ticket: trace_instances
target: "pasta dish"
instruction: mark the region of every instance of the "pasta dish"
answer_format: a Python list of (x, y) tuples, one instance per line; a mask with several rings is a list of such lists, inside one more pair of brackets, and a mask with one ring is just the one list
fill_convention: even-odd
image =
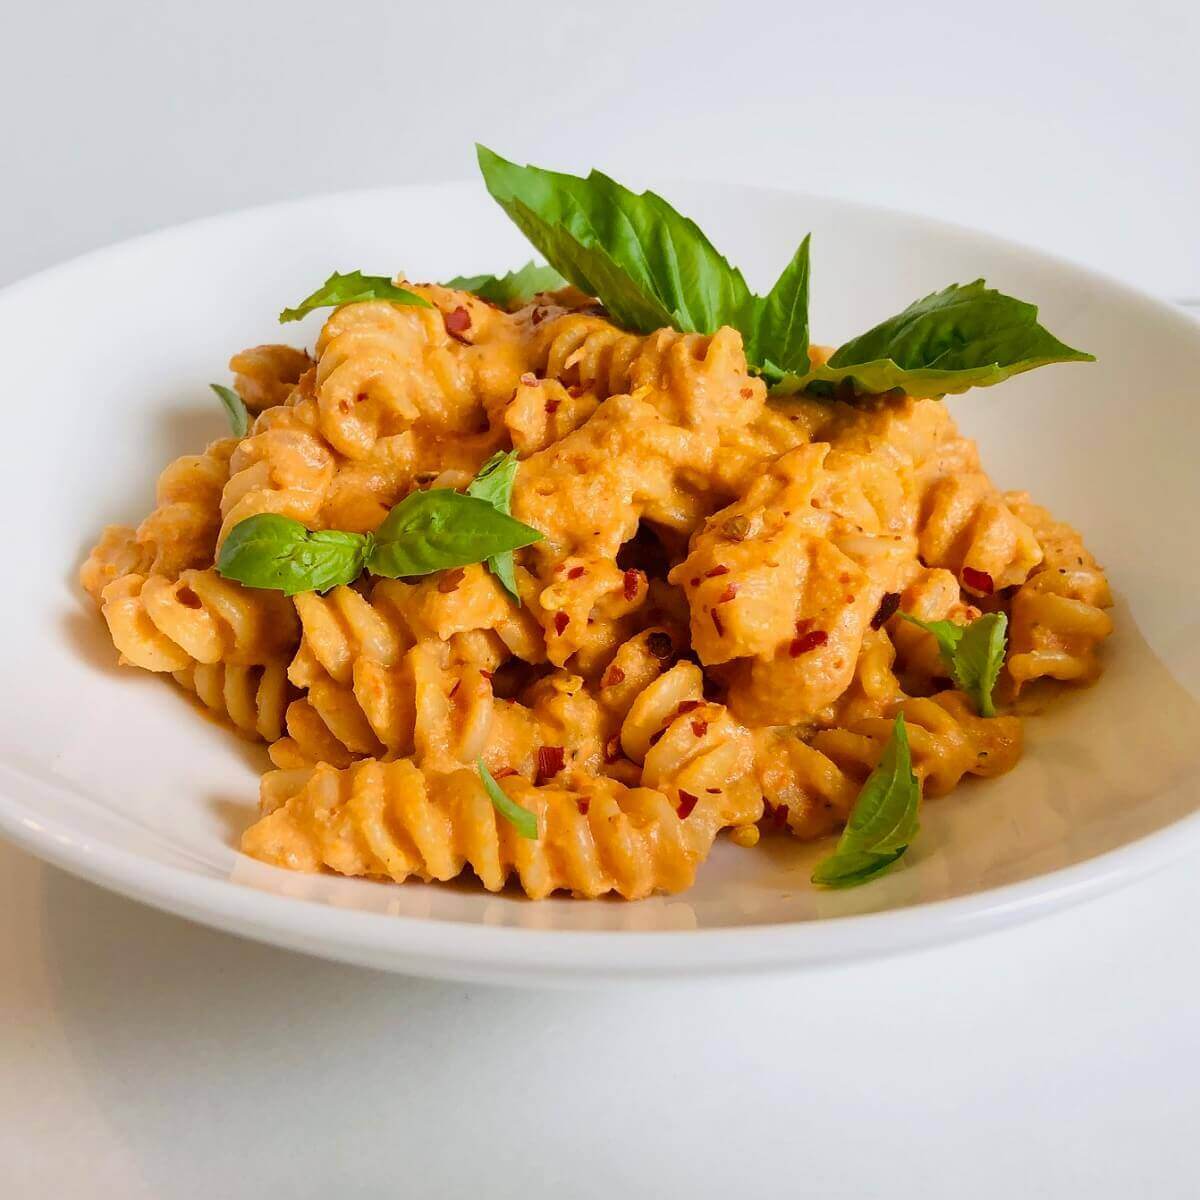
[(940, 397), (1048, 363), (1086, 359), (1039, 326), (1034, 307), (978, 284), (952, 285), (835, 350), (808, 344), (808, 239), (766, 296), (756, 296), (696, 227), (651, 193), (635, 195), (597, 173), (584, 180), (512, 164), (480, 148), (487, 187), (550, 263), (503, 275), (422, 284), (388, 276), (336, 275), (283, 319), (331, 308), (311, 350), (260, 345), (232, 357), (233, 388), (218, 387), (234, 431), (162, 471), (153, 509), (137, 527), (108, 526), (80, 572), (123, 664), (169, 676), (243, 736), (265, 743), (271, 762), (242, 851), (276, 867), (394, 880), (448, 880), (469, 871), (485, 889), (633, 898), (688, 888), (719, 835), (747, 849), (766, 837), (839, 838), (813, 876), (816, 886), (853, 886), (892, 868), (916, 835), (920, 801), (1014, 767), (1023, 738), (1011, 701), (1032, 681), (1093, 682), (1111, 626), (1109, 584), (1078, 534), (1022, 493), (997, 489)]

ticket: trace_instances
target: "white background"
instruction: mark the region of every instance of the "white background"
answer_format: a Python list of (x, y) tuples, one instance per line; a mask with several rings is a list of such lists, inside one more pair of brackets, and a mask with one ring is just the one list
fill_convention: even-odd
[[(1194, 1129), (1200, 1095), (1194, 921), (1200, 889), (1189, 866), (1040, 924), (910, 958), (805, 977), (718, 986), (575, 994), (490, 990), (418, 982), (320, 963), (213, 934), (101, 892), (0, 845), (0, 1196), (24, 1197), (523, 1196), (1194, 1196), (1200, 1159)], [(598, 164), (626, 181), (673, 175), (762, 181), (911, 208), (1014, 236), (1117, 274), (1176, 301), (1200, 298), (1199, 8), (1189, 0), (958, 3), (625, 4), (159, 3), (14, 4), (5, 10), (0, 133), (0, 283), (129, 234), (228, 209), (311, 192), (469, 175), (474, 139), (516, 158), (577, 170)], [(63, 297), (64, 306), (104, 303), (104, 297)]]

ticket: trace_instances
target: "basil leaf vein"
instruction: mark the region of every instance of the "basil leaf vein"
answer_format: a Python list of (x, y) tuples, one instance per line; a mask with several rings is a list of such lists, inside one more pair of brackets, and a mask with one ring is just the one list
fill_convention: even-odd
[(335, 272), (317, 289), (294, 307), (285, 308), (279, 315), (280, 323), (297, 321), (315, 309), (373, 300), (381, 300), (418, 307), (432, 307), (429, 301), (416, 294), (396, 286), (389, 277), (365, 276), (359, 270), (345, 274)]
[(324, 591), (336, 586), (353, 582), (361, 573), (374, 541), (374, 536), (333, 530), (311, 531), (298, 521), (276, 514), (263, 513), (248, 517), (233, 527), (223, 543), (217, 562), (218, 573), (250, 587), (278, 590), (289, 596), (308, 591)]
[(567, 285), (567, 281), (553, 267), (531, 261), (520, 268), (500, 276), (486, 274), (468, 277), (458, 276), (446, 283), (446, 287), (468, 291), (502, 308), (519, 308), (530, 302), (537, 294), (555, 291)]
[(226, 412), (232, 432), (236, 437), (241, 438), (245, 436), (249, 427), (249, 418), (248, 411), (240, 395), (234, 390), (226, 386), (210, 382), (210, 387), (220, 400)]
[[(467, 495), (484, 500), (506, 516), (511, 515), (511, 496), (519, 463), (516, 450), (506, 452), (498, 452), (485, 462), (472, 482), (466, 489)], [(519, 605), (521, 601), (515, 578), (515, 567), (512, 550), (507, 550), (487, 558), (487, 566)]]
[(487, 500), (445, 488), (414, 492), (394, 507), (375, 533), (375, 543), (366, 565), (372, 573), (392, 578), (425, 575), (435, 571), (470, 565), (541, 540), (543, 534), (503, 513)]
[(857, 886), (876, 877), (898, 860), (906, 851), (919, 830), (918, 815), (922, 789), (912, 770), (911, 755), (903, 713), (898, 713), (878, 765), (863, 785), (833, 854), (818, 864), (811, 877), (813, 884), (834, 888)]
[(964, 626), (947, 620), (925, 621), (906, 613), (901, 613), (901, 618), (933, 635), (938, 643), (940, 656), (959, 688), (971, 698), (981, 716), (990, 718), (996, 715), (993, 697), (994, 689), (1004, 662), (1007, 642), (1007, 616), (1003, 613), (986, 614)]
[(530, 811), (510, 798), (503, 790), (480, 758), (477, 762), (478, 772), (488, 798), (498, 813), (513, 826), (521, 837), (531, 840), (538, 840), (538, 831), (536, 814)]

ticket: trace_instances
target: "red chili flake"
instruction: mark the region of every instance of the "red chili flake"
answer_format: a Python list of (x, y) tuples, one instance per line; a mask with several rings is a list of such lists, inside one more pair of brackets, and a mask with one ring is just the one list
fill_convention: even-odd
[(364, 392), (360, 392), (356, 394), (356, 401), (360, 403), (365, 402), (368, 398), (368, 393)]
[(621, 747), (619, 735), (615, 734), (608, 739), (605, 745), (605, 762), (610, 763), (617, 761), (621, 756)]
[(811, 629), (813, 622), (811, 619), (801, 618), (795, 622), (795, 631), (798, 636), (802, 636)]
[(711, 569), (705, 573), (705, 578), (712, 578), (721, 576), (729, 573), (729, 567), (722, 564)]
[(879, 607), (870, 623), (872, 629), (879, 630), (898, 610), (901, 598), (899, 593), (891, 592), (885, 594), (881, 599)]
[(648, 650), (651, 655), (660, 660), (664, 660), (670, 657), (673, 651), (673, 644), (669, 635), (662, 631), (655, 631), (648, 636), (646, 644)]
[(471, 317), (467, 308), (460, 306), (448, 314), (444, 314), (444, 323), (447, 333), (461, 340), (461, 336), (471, 327)]
[(814, 630), (804, 635), (796, 638), (790, 643), (789, 652), (790, 656), (794, 658), (825, 644), (828, 640), (828, 634), (823, 630)]
[(623, 596), (626, 601), (632, 601), (637, 595), (641, 582), (642, 575), (640, 571), (631, 568), (624, 571), (623, 576)]
[(572, 580), (580, 578), (586, 573), (584, 566), (575, 566), (568, 571), (567, 578)]
[(494, 779), (500, 779), (518, 774), (517, 769), (510, 767), (505, 767), (492, 772)]
[(548, 415), (552, 415), (557, 411), (560, 406), (561, 402), (559, 399), (552, 399), (545, 402), (545, 411)]
[(717, 601), (718, 604), (728, 603), (736, 597), (738, 591), (737, 584), (730, 583), (725, 589)]
[(453, 699), (453, 698), (460, 689), (462, 681), (461, 678), (456, 681), (449, 693), (449, 698)]
[(565, 613), (560, 611), (554, 614), (554, 627), (556, 634), (561, 636), (568, 625), (570, 620), (569, 616)]
[(551, 778), (564, 768), (565, 760), (565, 754), (563, 746), (540, 746), (537, 752), (536, 782), (540, 784)]
[(693, 711), (701, 706), (703, 702), (699, 700), (688, 700), (680, 703), (676, 711), (676, 715), (681, 715)]
[(614, 665), (609, 668), (602, 681), (602, 686), (609, 687), (618, 685), (625, 681), (626, 675), (622, 668)]
[(713, 608), (710, 613), (711, 619), (718, 636), (723, 636), (725, 631), (717, 610)]
[(709, 722), (702, 719), (696, 719), (691, 722), (691, 728), (693, 733), (696, 738), (703, 738), (708, 730)]
[(479, 667), (479, 674), (486, 680), (490, 682), (494, 676), (494, 672)]
[(701, 581), (699, 577), (694, 577), (689, 581), (689, 585), (693, 588), (699, 586)]
[(539, 307), (535, 307), (531, 315), (531, 322), (534, 326), (538, 324), (546, 317), (546, 311)]
[(454, 592), (462, 582), (465, 577), (465, 568), (456, 568), (442, 572), (437, 584), (437, 591), (442, 594), (448, 594)]
[(690, 815), (698, 801), (698, 797), (680, 788), (678, 792), (679, 799), (679, 803), (677, 807), (677, 812), (680, 819), (684, 820)]
[(585, 797), (577, 798), (577, 807), (580, 815), (587, 816), (589, 809), (589, 798)]
[(716, 788), (710, 787), (705, 789), (707, 793), (715, 795), (721, 794), (721, 788)]
[(838, 578), (840, 583), (844, 585), (850, 583), (850, 575), (847, 573), (841, 573)]
[(753, 390), (749, 387), (745, 387), (739, 390), (742, 398), (747, 399), (751, 399), (753, 396)]
[(844, 596), (844, 603), (848, 605), (855, 603), (856, 597), (852, 594), (848, 594)]
[(990, 574), (965, 565), (961, 573), (962, 582), (967, 586), (983, 594), (991, 595), (995, 589), (994, 582)]

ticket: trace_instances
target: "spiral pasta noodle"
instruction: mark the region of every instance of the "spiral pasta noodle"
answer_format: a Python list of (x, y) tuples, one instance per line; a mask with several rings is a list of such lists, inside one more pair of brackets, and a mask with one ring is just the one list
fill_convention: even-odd
[(264, 665), (290, 653), (299, 635), (292, 602), (279, 593), (245, 588), (210, 569), (184, 571), (176, 581), (157, 575), (130, 574), (114, 580), (101, 592), (102, 612), (122, 661), (150, 671), (181, 671), (196, 663), (233, 663), (243, 665)]
[(175, 680), (187, 691), (191, 692), (212, 712), (249, 739), (271, 743), (283, 736), (285, 710), (288, 703), (288, 686), (285, 662), (278, 662), (254, 666), (245, 666), (222, 663), (195, 663), (173, 673)]
[(230, 359), (229, 368), (234, 374), (234, 387), (250, 412), (257, 413), (285, 402), (302, 376), (315, 364), (306, 351), (279, 344), (264, 344), (242, 350)]

